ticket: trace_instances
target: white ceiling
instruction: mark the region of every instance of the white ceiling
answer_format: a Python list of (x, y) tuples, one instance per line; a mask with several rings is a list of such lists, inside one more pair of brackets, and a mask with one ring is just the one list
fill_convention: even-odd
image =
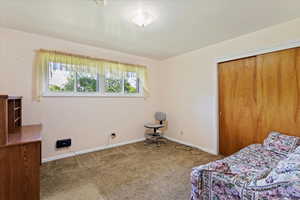
[[(123, 52), (155, 59), (164, 59), (228, 39), (232, 38), (261, 29), (265, 27), (291, 20), (300, 16), (300, 0), (294, 0), (182, 0), (108, 0), (108, 5), (103, 7), (95, 5), (94, 0), (0, 0), (0, 26), (3, 26), (29, 32), (47, 35), (81, 43), (121, 51)], [(155, 15), (156, 19), (154, 23), (144, 28), (139, 27), (130, 22), (132, 16), (140, 7), (151, 12)]]

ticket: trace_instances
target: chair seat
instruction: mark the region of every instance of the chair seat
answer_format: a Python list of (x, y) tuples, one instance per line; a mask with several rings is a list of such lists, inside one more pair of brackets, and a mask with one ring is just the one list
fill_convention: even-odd
[(154, 129), (155, 128), (156, 129), (164, 127), (164, 125), (162, 124), (145, 124), (144, 127), (147, 128)]

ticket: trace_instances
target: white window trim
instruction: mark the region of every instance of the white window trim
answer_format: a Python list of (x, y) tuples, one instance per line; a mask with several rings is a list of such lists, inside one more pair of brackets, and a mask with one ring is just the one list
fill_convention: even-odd
[[(49, 91), (49, 69), (48, 66), (45, 72), (44, 84), (42, 96), (45, 97), (94, 97), (113, 98), (145, 98), (142, 81), (139, 81), (139, 83), (138, 87), (140, 91), (137, 93), (128, 94), (124, 93), (124, 84), (123, 87), (123, 92), (121, 93), (108, 93), (104, 92), (105, 90), (105, 85), (103, 77), (98, 75), (98, 86), (97, 86), (99, 91), (95, 92), (53, 92)], [(122, 81), (124, 82), (124, 78)]]
[(43, 95), (43, 97), (95, 97), (112, 98), (145, 98), (145, 96), (141, 94), (131, 94), (125, 95), (127, 94), (101, 94), (100, 92), (90, 93), (83, 93), (65, 92), (60, 92), (62, 93), (56, 92), (44, 92)]

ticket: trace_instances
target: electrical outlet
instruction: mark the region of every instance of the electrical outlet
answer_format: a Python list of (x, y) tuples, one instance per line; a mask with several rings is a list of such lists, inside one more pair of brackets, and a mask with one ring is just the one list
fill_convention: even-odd
[(114, 132), (113, 131), (110, 135), (111, 138), (113, 139), (117, 137), (117, 134)]
[(184, 135), (184, 131), (181, 130), (180, 133), (180, 135)]

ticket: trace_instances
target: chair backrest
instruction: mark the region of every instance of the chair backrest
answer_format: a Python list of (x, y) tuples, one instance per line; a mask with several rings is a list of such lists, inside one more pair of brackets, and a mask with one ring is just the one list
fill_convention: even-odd
[(161, 122), (161, 121), (165, 121), (166, 119), (166, 113), (160, 112), (156, 112), (155, 115), (155, 119)]

